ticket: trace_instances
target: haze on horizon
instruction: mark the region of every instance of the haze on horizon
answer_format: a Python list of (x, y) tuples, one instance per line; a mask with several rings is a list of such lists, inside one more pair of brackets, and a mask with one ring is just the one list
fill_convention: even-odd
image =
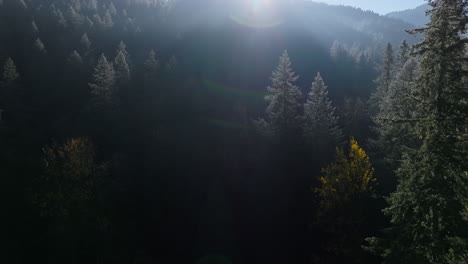
[(421, 5), (427, 2), (423, 0), (395, 0), (391, 1), (383, 0), (318, 0), (316, 1), (334, 5), (340, 5), (351, 6), (363, 9), (364, 10), (370, 10), (380, 14), (384, 15), (391, 12), (404, 10), (407, 9), (411, 9)]

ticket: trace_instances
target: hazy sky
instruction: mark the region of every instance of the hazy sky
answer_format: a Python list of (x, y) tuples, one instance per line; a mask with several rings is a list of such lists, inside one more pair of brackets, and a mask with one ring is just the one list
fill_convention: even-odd
[(414, 8), (426, 2), (427, 1), (421, 0), (316, 0), (318, 1), (327, 3), (332, 4), (339, 4), (353, 6), (361, 8), (365, 10), (371, 10), (381, 14), (385, 14), (394, 11), (398, 11), (406, 9)]

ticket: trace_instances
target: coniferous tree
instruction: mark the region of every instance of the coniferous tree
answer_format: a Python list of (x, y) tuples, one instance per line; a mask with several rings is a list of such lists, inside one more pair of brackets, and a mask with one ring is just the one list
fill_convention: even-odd
[(156, 58), (156, 54), (153, 49), (148, 54), (147, 58), (144, 63), (145, 73), (145, 77), (144, 84), (145, 82), (145, 87), (151, 89), (155, 84), (156, 78), (159, 68), (159, 62)]
[(419, 148), (406, 154), (398, 171), (399, 184), (396, 191), (388, 199), (389, 207), (385, 209), (385, 213), (390, 216), (393, 226), (389, 240), (369, 239), (375, 250), (385, 257), (387, 263), (465, 263), (468, 258), (466, 251), (468, 246), (466, 225), (468, 227), (468, 164), (466, 160), (468, 147), (468, 133), (466, 125), (468, 118), (468, 94), (464, 77), (467, 73), (466, 44), (468, 1), (462, 0), (447, 1), (435, 0), (428, 2), (432, 8), (428, 13), (432, 19), (426, 28), (414, 30), (414, 34), (420, 32), (425, 34), (423, 40), (414, 47), (417, 54), (421, 56), (421, 75), (416, 84), (413, 102), (417, 110), (412, 118), (400, 120), (406, 122), (413, 128), (413, 133), (423, 142)]
[(343, 59), (347, 57), (347, 52), (345, 48), (342, 43), (338, 41), (334, 41), (334, 42), (331, 48), (330, 49), (330, 55), (334, 60), (338, 60)]
[(47, 51), (44, 44), (41, 40), (40, 38), (37, 38), (34, 43), (34, 46), (37, 51), (41, 53), (46, 53)]
[(101, 23), (102, 26), (107, 29), (108, 28), (112, 28), (114, 26), (114, 22), (113, 21), (112, 16), (109, 11), (110, 10), (107, 10), (102, 18)]
[(5, 62), (4, 67), (3, 65), (2, 80), (4, 85), (9, 85), (13, 82), (18, 78), (19, 78), (19, 74), (18, 74), (16, 66), (14, 62), (11, 58), (8, 58)]
[(400, 46), (400, 48), (398, 56), (398, 62), (399, 68), (403, 67), (410, 58), (410, 48), (406, 40), (407, 39), (403, 40)]
[(370, 112), (371, 116), (375, 116), (379, 111), (380, 104), (382, 100), (386, 95), (389, 89), (392, 80), (395, 67), (395, 62), (394, 53), (392, 45), (389, 42), (386, 47), (384, 59), (382, 64), (380, 67), (380, 75), (376, 81), (377, 85), (376, 91), (372, 94), (369, 102)]
[(114, 60), (114, 68), (115, 72), (116, 82), (118, 86), (123, 86), (127, 84), (130, 78), (130, 71), (125, 56), (122, 51), (118, 51), (117, 55)]
[(81, 64), (83, 61), (81, 56), (75, 49), (69, 56), (68, 60), (72, 63), (77, 64)]
[(97, 0), (87, 0), (87, 5), (88, 9), (95, 10), (97, 9)]
[(35, 22), (34, 20), (31, 24), (32, 30), (34, 34), (35, 32), (35, 34), (39, 32), (39, 29), (36, 23)]
[(307, 101), (304, 105), (304, 135), (306, 139), (315, 150), (314, 153), (327, 156), (325, 153), (332, 153), (336, 146), (338, 146), (343, 138), (342, 130), (338, 126), (338, 119), (335, 114), (335, 107), (332, 106), (332, 103), (328, 96), (328, 90), (319, 72), (317, 74), (311, 88)]
[(68, 22), (69, 20), (71, 24), (76, 27), (82, 25), (84, 21), (84, 19), (81, 14), (77, 13), (73, 7), (73, 6), (70, 5), (68, 8), (67, 12)]
[(97, 65), (94, 71), (93, 78), (93, 83), (88, 84), (92, 90), (92, 94), (94, 95), (96, 99), (101, 100), (107, 103), (111, 103), (115, 100), (116, 88), (115, 86), (116, 80), (114, 69), (112, 64), (107, 59), (103, 53), (98, 61)]
[(81, 11), (81, 6), (82, 8), (80, 0), (72, 0), (71, 2), (71, 6), (77, 11)]
[(112, 1), (109, 5), (109, 12), (112, 16), (116, 16), (117, 15), (117, 11)]
[(81, 38), (80, 42), (83, 47), (85, 51), (88, 51), (89, 50), (91, 46), (91, 42), (88, 37), (87, 33), (84, 33)]
[(417, 147), (417, 140), (411, 132), (411, 127), (400, 121), (413, 118), (415, 111), (413, 97), (414, 97), (416, 81), (419, 75), (419, 63), (413, 58), (407, 60), (406, 64), (400, 69), (385, 95), (381, 100), (380, 104), (379, 111), (373, 119), (377, 136), (376, 140), (370, 140), (379, 156), (383, 161), (385, 167), (389, 168), (393, 171), (397, 168), (405, 150)]
[(173, 54), (168, 61), (166, 63), (165, 68), (168, 73), (174, 72), (177, 69), (178, 65), (178, 61), (177, 59)]
[(297, 134), (300, 129), (300, 101), (301, 93), (295, 83), (298, 78), (293, 71), (291, 67), (291, 62), (287, 52), (285, 50), (279, 60), (277, 68), (273, 71), (271, 79), (273, 84), (267, 88), (269, 93), (265, 98), (268, 104), (266, 111), (266, 118), (261, 120), (260, 121), (260, 125), (268, 132), (282, 140), (288, 140), (297, 135)]
[(153, 74), (158, 70), (159, 66), (159, 62), (156, 58), (156, 54), (152, 48), (148, 54), (148, 56), (144, 63), (147, 74)]
[(122, 53), (124, 56), (125, 60), (130, 68), (131, 66), (131, 59), (130, 55), (127, 50), (126, 44), (122, 41), (120, 41), (116, 51), (116, 56), (118, 56), (118, 53)]

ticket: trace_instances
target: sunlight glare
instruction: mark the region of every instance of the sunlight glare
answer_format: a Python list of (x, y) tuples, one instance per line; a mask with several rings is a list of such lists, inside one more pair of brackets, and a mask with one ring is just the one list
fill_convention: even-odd
[(253, 13), (257, 13), (262, 12), (271, 7), (271, 0), (250, 0), (250, 6)]

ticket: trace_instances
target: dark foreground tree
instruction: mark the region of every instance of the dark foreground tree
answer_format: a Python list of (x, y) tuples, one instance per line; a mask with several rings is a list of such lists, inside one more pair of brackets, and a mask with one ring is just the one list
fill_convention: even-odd
[(414, 30), (425, 34), (423, 41), (415, 46), (416, 53), (421, 56), (421, 76), (417, 82), (414, 101), (417, 110), (413, 117), (397, 120), (401, 122), (407, 122), (414, 128), (413, 133), (423, 141), (420, 148), (405, 155), (401, 168), (397, 172), (399, 183), (396, 191), (388, 199), (389, 206), (384, 212), (391, 217), (392, 227), (388, 240), (370, 239), (374, 251), (379, 252), (385, 259), (386, 263), (466, 263), (468, 256), (466, 249), (468, 245), (467, 237), (468, 215), (468, 163), (466, 159), (468, 155), (468, 130), (466, 120), (468, 120), (468, 94), (465, 77), (467, 73), (466, 46), (468, 42), (466, 38), (467, 24), (468, 0), (436, 0), (428, 2), (432, 8), (428, 13), (432, 19), (426, 28)]

